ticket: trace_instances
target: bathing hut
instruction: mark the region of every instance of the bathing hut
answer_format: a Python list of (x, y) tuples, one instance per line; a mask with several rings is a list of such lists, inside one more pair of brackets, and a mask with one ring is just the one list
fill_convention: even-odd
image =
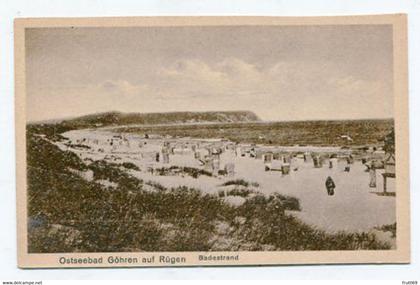
[(238, 155), (240, 157), (242, 154), (242, 148), (239, 146), (238, 145), (235, 149), (235, 153), (237, 157)]
[(249, 156), (252, 158), (256, 158), (256, 152), (255, 147), (251, 147), (250, 151), (249, 152)]
[(347, 164), (349, 165), (354, 163), (354, 159), (352, 155), (351, 154), (347, 156), (346, 159)]
[(169, 155), (168, 151), (164, 151), (166, 152), (162, 152), (162, 161), (164, 164), (168, 164), (169, 162)]
[(335, 157), (330, 157), (329, 160), (329, 168), (334, 168), (338, 167), (338, 159)]
[(387, 191), (387, 179), (390, 178), (394, 178), (396, 177), (395, 164), (395, 158), (394, 154), (389, 153), (386, 157), (384, 161), (384, 168), (385, 170), (383, 174), (382, 173), (383, 179), (383, 192), (386, 193)]
[(273, 159), (273, 153), (271, 152), (267, 152), (263, 154), (262, 157), (262, 158), (264, 162), (264, 164), (271, 164), (271, 163)]
[(322, 168), (322, 161), (320, 156), (318, 155), (314, 155), (313, 158), (313, 163), (315, 168)]
[(213, 158), (212, 161), (212, 172), (213, 176), (217, 176), (219, 174), (220, 166), (220, 159), (216, 158)]
[(220, 156), (222, 152), (222, 149), (218, 147), (213, 147), (210, 152), (211, 157), (215, 160), (219, 160), (220, 162)]
[(262, 149), (257, 149), (255, 152), (255, 158), (258, 159), (263, 159), (263, 155), (264, 155), (266, 151)]
[(200, 160), (201, 158), (201, 153), (199, 151), (195, 151), (194, 154), (194, 158)]
[(280, 152), (278, 151), (277, 151), (273, 153), (273, 160), (281, 160), (282, 158), (282, 156)]
[(234, 163), (227, 163), (224, 168), (225, 172), (226, 173), (228, 177), (233, 177), (234, 175), (234, 169), (235, 167)]
[(166, 142), (165, 141), (161, 150), (162, 158), (162, 162), (165, 164), (169, 163), (169, 159), (170, 149), (169, 143)]
[(213, 159), (209, 156), (205, 156), (204, 161), (204, 170), (209, 172), (213, 172)]
[(140, 154), (142, 159), (144, 159), (150, 161), (156, 161), (157, 156), (157, 152), (155, 151), (146, 151), (141, 153)]
[(281, 170), (283, 175), (286, 175), (290, 173), (290, 164), (288, 163), (284, 163), (283, 165), (282, 163)]
[(311, 158), (311, 153), (309, 152), (305, 152), (303, 156), (304, 158), (304, 162), (309, 162)]
[(290, 164), (292, 159), (291, 155), (290, 154), (286, 154), (288, 155), (283, 156), (283, 163), (287, 163)]

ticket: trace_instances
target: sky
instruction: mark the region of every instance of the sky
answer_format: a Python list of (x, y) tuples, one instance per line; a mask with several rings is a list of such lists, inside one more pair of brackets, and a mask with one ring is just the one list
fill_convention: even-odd
[(393, 117), (392, 25), (332, 25), (328, 26), (210, 26), (168, 27), (77, 28), (28, 28), (25, 33), (26, 59), (27, 121), (35, 121), (64, 118), (109, 111), (148, 113), (180, 111), (214, 111), (247, 110), (252, 111), (262, 119), (269, 121), (386, 118)]

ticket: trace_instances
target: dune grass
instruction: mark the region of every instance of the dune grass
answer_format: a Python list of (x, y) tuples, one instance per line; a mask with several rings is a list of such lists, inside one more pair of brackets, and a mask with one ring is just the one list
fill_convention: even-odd
[[(287, 214), (288, 210), (300, 210), (299, 201), (295, 198), (278, 194), (267, 196), (256, 193), (247, 197), (245, 203), (239, 206), (232, 206), (216, 195), (204, 194), (199, 190), (185, 187), (167, 188), (157, 184), (147, 183), (149, 187), (154, 187), (159, 191), (147, 191), (143, 189), (145, 182), (128, 174), (125, 167), (104, 161), (97, 161), (86, 166), (76, 154), (62, 151), (56, 146), (28, 132), (28, 217), (30, 222), (28, 229), (28, 252), (33, 253), (64, 252), (173, 251), (255, 250), (343, 250), (390, 249), (388, 244), (378, 241), (374, 235), (363, 233), (347, 233), (329, 234), (305, 224), (296, 218)], [(74, 174), (69, 168), (81, 170), (91, 169), (94, 173), (94, 181), (89, 182)], [(98, 179), (107, 179), (119, 186), (111, 190), (95, 182)], [(250, 182), (236, 181), (232, 185), (250, 186)], [(229, 240), (228, 246), (222, 247), (220, 240)], [(221, 223), (227, 226), (222, 232), (218, 227)]]

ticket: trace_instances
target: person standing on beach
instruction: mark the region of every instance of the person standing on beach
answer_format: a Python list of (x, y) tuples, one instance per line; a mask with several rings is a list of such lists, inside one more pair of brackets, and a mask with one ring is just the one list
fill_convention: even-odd
[(327, 194), (330, 196), (334, 195), (335, 184), (333, 180), (330, 176), (328, 176), (325, 183), (327, 191)]

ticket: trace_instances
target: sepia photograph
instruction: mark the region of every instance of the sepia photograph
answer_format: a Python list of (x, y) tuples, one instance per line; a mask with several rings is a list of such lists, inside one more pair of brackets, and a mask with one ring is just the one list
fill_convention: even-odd
[(15, 23), (17, 80), (16, 87), (18, 178), (18, 241), (21, 267), (183, 266), (322, 263), (409, 262), (408, 140), (405, 15), (382, 16), (285, 18), (275, 17), (173, 17), (78, 19), (24, 19)]

